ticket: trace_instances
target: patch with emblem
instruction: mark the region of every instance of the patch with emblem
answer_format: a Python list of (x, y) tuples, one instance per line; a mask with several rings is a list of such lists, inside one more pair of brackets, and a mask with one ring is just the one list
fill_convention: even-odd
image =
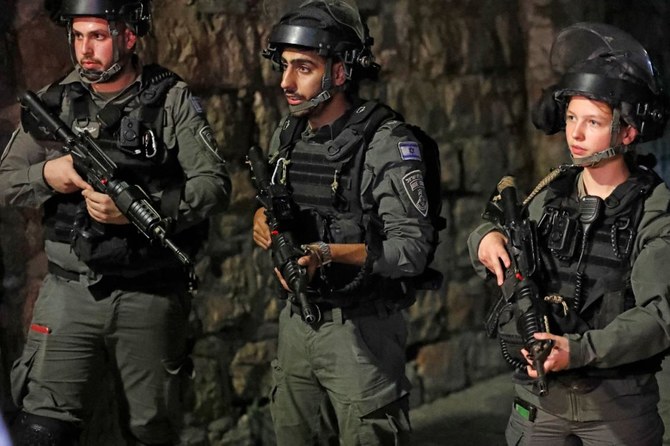
[(419, 169), (406, 174), (402, 179), (403, 185), (410, 200), (419, 213), (425, 217), (428, 215), (428, 199), (425, 187), (423, 175)]
[(218, 144), (215, 137), (214, 133), (211, 127), (208, 125), (200, 129), (199, 134), (206, 147), (211, 151), (218, 161), (223, 162), (223, 160), (218, 152)]
[(411, 141), (402, 141), (398, 143), (398, 147), (400, 154), (402, 160), (408, 160), (421, 161), (421, 154), (419, 146), (417, 142)]
[(203, 105), (201, 99), (195, 96), (191, 96), (190, 100), (193, 108), (197, 114), (204, 114), (205, 110)]

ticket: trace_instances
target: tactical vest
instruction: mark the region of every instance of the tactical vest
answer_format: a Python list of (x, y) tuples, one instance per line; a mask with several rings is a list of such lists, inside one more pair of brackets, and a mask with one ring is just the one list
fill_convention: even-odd
[[(369, 102), (353, 108), (342, 131), (332, 140), (321, 143), (304, 141), (300, 136), (306, 127), (306, 119), (288, 117), (280, 133), (280, 146), (277, 154), (271, 161), (278, 177), (284, 176), (293, 198), (300, 210), (294, 233), (297, 242), (304, 243), (322, 240), (328, 243), (366, 243), (370, 250), (381, 249), (382, 235), (382, 224), (374, 209), (362, 209), (361, 184), (364, 160), (368, 142), (363, 128), (373, 133), (385, 122), (395, 119), (399, 116), (389, 108), (373, 102)], [(324, 300), (333, 300), (335, 305), (345, 307), (362, 300), (374, 299), (380, 296), (389, 300), (399, 299), (404, 295), (400, 281), (380, 277), (354, 266), (333, 263), (324, 267), (324, 277), (315, 277), (311, 285)], [(368, 125), (372, 121), (378, 125)]]
[[(551, 329), (555, 334), (572, 333), (583, 333), (588, 330), (604, 328), (623, 312), (635, 306), (635, 300), (630, 281), (632, 267), (630, 258), (643, 210), (644, 202), (661, 180), (654, 172), (639, 168), (602, 203), (602, 209), (596, 221), (589, 228), (581, 222), (579, 203), (573, 194), (578, 170), (574, 169), (550, 184), (544, 203), (544, 213), (538, 224), (538, 238), (543, 267), (541, 284), (543, 296), (555, 296), (552, 305)], [(582, 376), (596, 377), (620, 376), (629, 372), (642, 373), (656, 370), (660, 365), (660, 358), (653, 358), (636, 363), (608, 370), (587, 369), (577, 372)]]
[[(61, 116), (65, 122), (72, 123), (73, 131), (88, 130), (102, 149), (118, 165), (118, 176), (131, 184), (137, 184), (148, 194), (162, 192), (161, 204), (155, 207), (166, 217), (176, 217), (185, 179), (177, 160), (176, 151), (167, 148), (163, 139), (165, 115), (164, 106), (168, 91), (180, 80), (177, 75), (157, 65), (143, 66), (142, 89), (121, 104), (109, 104), (101, 109), (96, 105), (87, 89), (81, 83), (53, 84), (42, 94), (42, 100), (53, 114), (62, 115), (61, 110), (69, 110), (67, 116)], [(81, 194), (56, 194), (44, 204), (45, 239), (71, 244), (78, 257), (94, 271), (101, 274), (135, 276), (145, 271), (180, 266), (162, 247), (152, 245), (131, 225), (105, 225), (93, 221), (88, 214)], [(192, 256), (200, 246), (206, 234), (206, 222), (193, 228), (171, 236), (172, 241)], [(34, 138), (38, 140), (46, 138), (24, 116), (24, 125)]]

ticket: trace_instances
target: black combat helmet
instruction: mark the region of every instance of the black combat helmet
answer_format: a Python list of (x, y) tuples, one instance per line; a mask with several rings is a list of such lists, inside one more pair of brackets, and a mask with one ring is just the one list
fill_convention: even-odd
[[(661, 137), (668, 117), (667, 101), (648, 54), (641, 44), (628, 34), (613, 26), (599, 23), (578, 23), (560, 31), (553, 44), (550, 57), (552, 67), (561, 77), (558, 83), (546, 90), (533, 111), (533, 124), (547, 134), (554, 134), (565, 127), (565, 112), (570, 96), (582, 96), (607, 103), (613, 108), (612, 136), (613, 146), (617, 136), (620, 119), (638, 130), (637, 141), (648, 141)], [(616, 155), (626, 149), (611, 147), (609, 156), (601, 156), (597, 161)]]
[(67, 27), (71, 58), (75, 68), (79, 73), (83, 81), (90, 83), (106, 82), (122, 69), (116, 39), (113, 40), (113, 61), (112, 66), (103, 71), (85, 69), (78, 63), (74, 47), (74, 37), (72, 29), (72, 20), (78, 17), (98, 17), (104, 19), (108, 22), (110, 35), (114, 37), (121, 33), (116, 23), (123, 23), (139, 37), (146, 35), (151, 30), (151, 0), (49, 0), (47, 8), (53, 8), (52, 15), (59, 23)]
[(347, 79), (351, 81), (369, 77), (375, 77), (381, 67), (375, 61), (371, 49), (373, 41), (361, 19), (359, 12), (355, 7), (343, 0), (309, 0), (296, 9), (284, 15), (271, 31), (267, 46), (261, 54), (272, 61), (274, 67), (281, 69), (282, 50), (287, 47), (295, 47), (313, 49), (321, 56), (327, 59), (327, 68), (322, 84), (321, 100), (316, 98), (304, 104), (309, 109), (330, 98), (329, 90), (333, 89), (330, 74), (333, 59), (343, 61)]
[(66, 24), (76, 17), (98, 17), (103, 18), (109, 21), (120, 21), (125, 23), (137, 36), (143, 36), (148, 33), (151, 27), (151, 15), (150, 0), (145, 0), (141, 1), (135, 0), (62, 0), (59, 8), (57, 17), (62, 23)]

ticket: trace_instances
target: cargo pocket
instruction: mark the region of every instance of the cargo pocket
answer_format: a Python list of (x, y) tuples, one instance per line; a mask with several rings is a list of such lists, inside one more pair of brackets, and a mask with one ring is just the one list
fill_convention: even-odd
[(284, 380), (284, 374), (283, 370), (279, 364), (279, 360), (275, 358), (271, 362), (272, 374), (273, 380), (273, 384), (272, 388), (270, 392), (269, 398), (273, 406), (276, 402), (277, 393), (281, 382)]
[[(344, 444), (352, 444), (364, 446), (373, 445), (405, 446), (410, 444), (411, 425), (407, 415), (408, 405), (407, 396), (394, 401), (387, 405), (364, 415), (359, 418), (360, 425), (355, 434), (356, 437), (351, 439), (345, 439)], [(360, 407), (356, 410), (360, 411)]]
[(28, 341), (25, 346), (22, 355), (13, 364), (11, 372), (11, 392), (14, 402), (18, 407), (22, 407), (22, 402), (27, 393), (27, 388), (28, 376), (33, 366), (38, 350), (39, 345), (33, 342)]
[(505, 434), (507, 445), (514, 446), (520, 446), (524, 445), (525, 430), (530, 428), (531, 422), (523, 418), (513, 409), (506, 428)]
[(386, 414), (390, 427), (391, 431), (394, 436), (394, 445), (397, 446), (409, 445), (409, 437), (411, 430), (410, 424), (407, 415), (403, 412), (399, 412), (397, 415)]

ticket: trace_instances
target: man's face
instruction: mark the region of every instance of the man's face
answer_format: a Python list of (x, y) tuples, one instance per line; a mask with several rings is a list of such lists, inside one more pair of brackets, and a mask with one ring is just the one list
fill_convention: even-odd
[[(296, 106), (317, 96), (322, 90), (322, 80), (326, 67), (326, 59), (318, 55), (312, 50), (305, 50), (294, 48), (287, 48), (282, 53), (282, 61), (283, 69), (282, 80), (280, 85), (284, 93), (289, 105)], [(304, 116), (314, 113), (316, 109), (308, 109), (293, 115)], [(320, 104), (318, 108), (325, 104)]]
[(129, 58), (136, 41), (136, 35), (124, 26), (119, 27), (120, 31), (119, 35), (115, 37), (110, 34), (108, 22), (104, 19), (93, 17), (80, 17), (73, 20), (72, 27), (74, 51), (77, 62), (86, 70), (103, 72), (111, 67), (114, 63), (114, 38), (119, 52), (119, 61), (124, 62)]

